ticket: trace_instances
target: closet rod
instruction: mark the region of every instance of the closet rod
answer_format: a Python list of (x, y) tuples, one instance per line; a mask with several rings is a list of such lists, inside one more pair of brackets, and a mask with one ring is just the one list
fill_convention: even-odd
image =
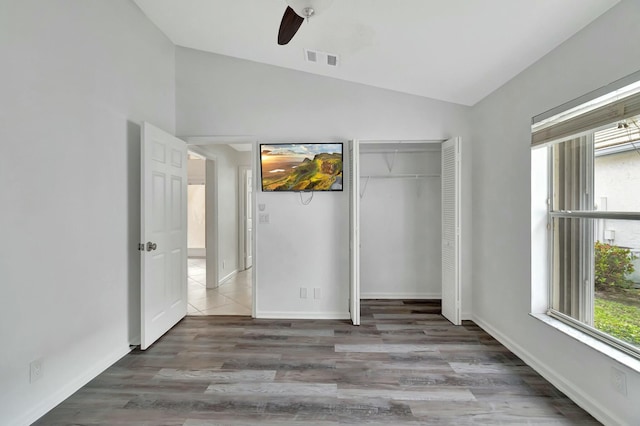
[(424, 149), (417, 149), (407, 150), (401, 149), (395, 150), (362, 150), (361, 148), (360, 155), (369, 154), (410, 154), (431, 153), (440, 152), (440, 149), (426, 148)]
[(421, 178), (442, 177), (438, 174), (395, 174), (391, 175), (363, 175), (359, 177), (369, 179), (371, 178), (376, 179), (382, 179), (399, 178), (410, 179)]
[(379, 144), (399, 144), (403, 145), (418, 144), (440, 144), (446, 141), (446, 139), (424, 139), (402, 140), (395, 139), (379, 140), (364, 140), (360, 139), (359, 142), (361, 144), (368, 144), (372, 145)]

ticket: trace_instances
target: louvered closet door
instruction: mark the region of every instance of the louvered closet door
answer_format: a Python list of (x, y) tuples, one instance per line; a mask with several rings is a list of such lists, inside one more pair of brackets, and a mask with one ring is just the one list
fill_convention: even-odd
[(442, 314), (455, 325), (461, 325), (460, 274), (460, 267), (461, 261), (460, 250), (460, 186), (461, 182), (460, 159), (460, 138), (452, 138), (442, 143), (442, 168), (441, 172), (442, 190)]

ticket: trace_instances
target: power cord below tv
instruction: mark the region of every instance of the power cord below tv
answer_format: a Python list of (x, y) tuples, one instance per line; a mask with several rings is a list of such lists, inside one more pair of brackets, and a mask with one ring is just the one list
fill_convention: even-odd
[(300, 198), (302, 205), (309, 205), (313, 198), (314, 194), (314, 192), (312, 191), (305, 191), (311, 193), (311, 195), (307, 200), (303, 200), (302, 194), (303, 192), (302, 190), (300, 193), (299, 191)]

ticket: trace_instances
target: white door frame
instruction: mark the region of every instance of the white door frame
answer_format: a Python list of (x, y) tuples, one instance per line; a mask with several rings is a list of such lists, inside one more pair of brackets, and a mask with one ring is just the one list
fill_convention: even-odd
[[(257, 180), (254, 176), (259, 176), (258, 167), (258, 141), (256, 137), (248, 135), (249, 136), (213, 136), (181, 137), (186, 141), (188, 149), (206, 157), (209, 156), (198, 146), (207, 145), (249, 144), (252, 146), (252, 155), (251, 168), (254, 177), (253, 181), (252, 202), (252, 217), (256, 217), (256, 201), (257, 193), (256, 184)], [(252, 317), (256, 318), (257, 296), (257, 291), (256, 291), (258, 279), (257, 257), (258, 255), (256, 250), (258, 235), (257, 228), (254, 227), (252, 246), (253, 259), (252, 276)], [(217, 220), (214, 224), (215, 236), (214, 250), (217, 266), (218, 244)], [(216, 198), (214, 207), (216, 218), (218, 205), (216, 192)], [(215, 172), (217, 182), (217, 166)], [(207, 255), (209, 252), (209, 247), (207, 244)], [(218, 276), (215, 281), (218, 282)]]
[(358, 140), (348, 141), (349, 163), (350, 216), (350, 289), (349, 306), (350, 314), (353, 325), (360, 325), (360, 265), (360, 199), (359, 154), (360, 146)]
[[(253, 173), (252, 166), (238, 166), (238, 205), (239, 203), (238, 216), (239, 231), (238, 234), (238, 257), (241, 268), (243, 270), (249, 269), (247, 258), (247, 213), (246, 207), (247, 189), (246, 180), (248, 171)], [(254, 214), (252, 210), (250, 214)], [(252, 251), (249, 252), (253, 255)], [(254, 186), (252, 181), (252, 187)]]

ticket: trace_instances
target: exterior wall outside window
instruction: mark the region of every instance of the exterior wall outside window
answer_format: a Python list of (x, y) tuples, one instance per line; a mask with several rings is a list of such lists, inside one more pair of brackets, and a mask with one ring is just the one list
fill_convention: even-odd
[[(636, 142), (639, 150), (630, 150), (612, 154), (598, 156), (596, 150), (595, 167), (595, 200), (598, 210), (611, 211), (640, 211), (640, 197), (638, 193), (640, 186), (640, 142)], [(618, 221), (612, 222), (602, 218), (597, 225), (596, 236), (597, 240), (622, 247), (629, 248), (637, 257), (634, 262), (635, 272), (628, 277), (635, 283), (640, 285), (640, 224), (634, 221)]]

